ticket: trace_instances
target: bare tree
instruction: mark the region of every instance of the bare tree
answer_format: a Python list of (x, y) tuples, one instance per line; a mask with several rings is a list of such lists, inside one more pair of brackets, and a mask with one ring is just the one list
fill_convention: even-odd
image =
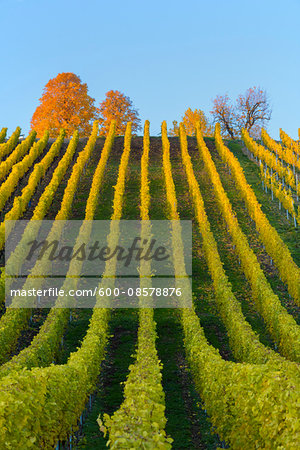
[(242, 129), (244, 128), (254, 137), (260, 137), (261, 129), (265, 124), (265, 122), (271, 120), (271, 110), (268, 97), (265, 91), (258, 87), (254, 87), (248, 89), (244, 95), (239, 95), (234, 106), (227, 95), (223, 96), (217, 96), (213, 102), (214, 106), (211, 112), (215, 122), (219, 122), (221, 126), (221, 130), (222, 134), (233, 139), (237, 138), (240, 134)]
[(236, 131), (235, 126), (236, 120), (236, 116), (233, 105), (231, 103), (229, 98), (227, 94), (223, 96), (218, 96), (214, 99), (213, 104), (214, 102), (214, 107), (211, 113), (213, 115), (214, 123), (219, 122), (221, 127), (221, 131), (222, 135), (227, 136), (233, 139), (236, 137)]

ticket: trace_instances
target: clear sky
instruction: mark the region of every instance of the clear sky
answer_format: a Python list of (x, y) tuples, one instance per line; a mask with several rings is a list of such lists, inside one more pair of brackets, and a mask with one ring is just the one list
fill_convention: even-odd
[(0, 127), (9, 126), (9, 134), (17, 125), (21, 126), (24, 133), (28, 133), (31, 118), (46, 83), (60, 72), (74, 72), (88, 85), (89, 93), (98, 103), (103, 100), (108, 89), (119, 90), (131, 98), (143, 121), (149, 118), (152, 136), (159, 133), (161, 120), (167, 120), (169, 127), (174, 119), (179, 120), (188, 107), (202, 109), (208, 116), (215, 96), (227, 93), (232, 99), (254, 85), (265, 89), (270, 97), (273, 113), (268, 129), (274, 138), (278, 138), (280, 126), (296, 140), (300, 120), (300, 0), (248, 0), (182, 1), (104, 0), (0, 0), (1, 21), (0, 32), (1, 54), (0, 61)]

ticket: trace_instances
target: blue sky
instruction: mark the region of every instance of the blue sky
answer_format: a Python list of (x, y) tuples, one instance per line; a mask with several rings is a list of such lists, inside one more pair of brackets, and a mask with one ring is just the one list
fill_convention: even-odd
[(0, 34), (1, 49), (0, 94), (0, 127), (9, 126), (9, 134), (17, 125), (21, 126), (24, 133), (28, 132), (31, 118), (47, 81), (61, 72), (74, 72), (88, 85), (89, 93), (98, 103), (104, 99), (107, 91), (113, 89), (119, 90), (131, 98), (143, 121), (149, 118), (151, 125), (151, 135), (159, 134), (161, 120), (167, 120), (169, 127), (174, 119), (179, 120), (188, 107), (202, 109), (208, 116), (215, 96), (227, 93), (232, 99), (252, 86), (259, 86), (265, 89), (269, 95), (273, 111), (268, 130), (275, 139), (279, 137), (279, 126), (296, 139), (300, 122), (299, 106), (300, 102), (300, 0), (270, 1), (237, 1), (233, 0), (201, 1), (153, 1), (147, 2), (133, 0), (108, 2), (99, 0), (0, 0), (1, 21)]

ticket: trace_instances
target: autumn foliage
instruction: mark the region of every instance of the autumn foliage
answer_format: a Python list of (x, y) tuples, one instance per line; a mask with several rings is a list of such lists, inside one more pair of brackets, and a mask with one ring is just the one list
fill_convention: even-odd
[(81, 79), (73, 73), (60, 73), (54, 78), (49, 80), (44, 89), (42, 97), (40, 99), (40, 104), (36, 109), (31, 120), (31, 128), (37, 132), (37, 136), (41, 137), (45, 130), (49, 130), (50, 137), (57, 137), (61, 128), (65, 129), (66, 137), (70, 137), (77, 129), (79, 132), (79, 136), (86, 136), (90, 134), (92, 129), (92, 121), (97, 118), (98, 111), (94, 104), (95, 100), (88, 95), (88, 91), (87, 84), (81, 82)]
[[(185, 112), (184, 116), (182, 118), (182, 122), (185, 128), (186, 134), (191, 136), (195, 135), (195, 128), (197, 123), (200, 123), (200, 130), (204, 136), (213, 136), (213, 131), (203, 111), (199, 109), (195, 109), (194, 111), (189, 107)], [(179, 127), (178, 123), (175, 119), (173, 122), (173, 127), (169, 131), (170, 136), (179, 136)]]
[(134, 109), (132, 102), (129, 98), (119, 91), (115, 90), (111, 90), (106, 93), (106, 98), (100, 105), (100, 134), (107, 135), (112, 120), (116, 120), (116, 135), (125, 135), (126, 126), (129, 121), (132, 125), (132, 132), (134, 133), (140, 129), (140, 121), (137, 110)]

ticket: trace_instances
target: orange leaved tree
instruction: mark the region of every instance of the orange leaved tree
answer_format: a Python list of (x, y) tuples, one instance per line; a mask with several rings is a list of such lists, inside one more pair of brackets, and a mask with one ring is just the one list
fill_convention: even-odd
[(64, 128), (66, 132), (66, 137), (70, 137), (77, 128), (81, 137), (86, 136), (91, 133), (92, 125), (92, 121), (97, 118), (98, 111), (94, 104), (95, 100), (88, 95), (88, 89), (86, 84), (81, 82), (81, 79), (73, 73), (60, 73), (54, 78), (49, 80), (44, 89), (42, 97), (40, 99), (40, 104), (36, 109), (31, 120), (31, 128), (36, 130), (38, 137), (42, 136), (45, 130), (49, 130), (50, 137), (57, 137), (61, 128)]
[(135, 132), (141, 129), (139, 116), (137, 111), (133, 107), (132, 100), (119, 91), (110, 90), (106, 94), (106, 98), (100, 105), (100, 134), (105, 135), (108, 133), (109, 128), (110, 124), (113, 119), (116, 121), (116, 135), (125, 135), (126, 124), (131, 121), (132, 125), (132, 131)]
[[(185, 112), (184, 116), (182, 117), (182, 121), (186, 130), (186, 134), (191, 136), (195, 135), (195, 129), (196, 123), (200, 122), (200, 127), (201, 131), (204, 136), (213, 136), (213, 131), (211, 126), (203, 111), (199, 109), (195, 109), (194, 111), (189, 107)], [(179, 136), (179, 127), (178, 123), (175, 119), (173, 122), (173, 127), (169, 131), (170, 136)]]

